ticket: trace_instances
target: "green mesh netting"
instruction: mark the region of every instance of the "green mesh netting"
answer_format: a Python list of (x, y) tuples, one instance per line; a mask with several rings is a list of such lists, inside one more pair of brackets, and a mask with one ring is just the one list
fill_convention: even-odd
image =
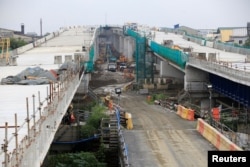
[(89, 55), (89, 62), (88, 60), (85, 64), (85, 71), (88, 72), (92, 72), (94, 69), (93, 61), (94, 59), (94, 44), (92, 44), (90, 48)]
[[(143, 79), (148, 78), (153, 78), (153, 61), (152, 56), (148, 55), (147, 56), (146, 47), (146, 37), (144, 37), (140, 34), (127, 28), (125, 34), (130, 36), (133, 37), (136, 41), (136, 49), (135, 53), (136, 61), (136, 72), (137, 82)], [(186, 62), (188, 59), (188, 55), (178, 50), (175, 50), (164, 46), (157, 43), (153, 41), (151, 41), (149, 46), (151, 50), (152, 51), (156, 53), (177, 65), (181, 68), (183, 69), (185, 68)]]
[(164, 46), (157, 43), (153, 41), (151, 41), (150, 46), (151, 50), (163, 57), (167, 59), (176, 64), (183, 69), (185, 68), (186, 61), (188, 60), (188, 56), (184, 53), (178, 50), (175, 50)]
[(153, 71), (153, 65), (152, 60), (150, 56), (147, 56), (146, 49), (146, 37), (130, 29), (127, 29), (126, 31), (126, 35), (128, 35), (134, 38), (136, 43), (135, 57), (136, 61), (136, 76), (137, 82), (143, 82), (145, 78), (149, 78), (152, 77)]

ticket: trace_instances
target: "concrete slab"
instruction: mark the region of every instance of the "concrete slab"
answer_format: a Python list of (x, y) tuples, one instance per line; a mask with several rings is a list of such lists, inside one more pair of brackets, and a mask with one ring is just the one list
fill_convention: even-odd
[[(64, 61), (65, 55), (73, 55), (77, 50), (81, 51), (83, 44), (88, 42), (91, 38), (92, 33), (87, 33), (87, 28), (81, 27), (83, 28), (70, 29), (64, 32), (58, 36), (48, 41), (40, 46), (26, 52), (22, 54), (18, 55), (17, 66), (0, 66), (0, 80), (6, 77), (11, 75), (15, 75), (19, 73), (23, 70), (29, 67), (34, 67), (38, 66), (42, 68), (47, 70), (54, 69), (58, 69), (59, 65), (54, 63), (54, 55), (62, 55)], [(41, 101), (44, 101), (47, 95), (48, 85), (37, 85), (33, 86), (19, 85), (0, 85), (0, 111), (1, 115), (0, 120), (0, 126), (4, 126), (7, 121), (9, 126), (14, 126), (14, 114), (17, 113), (17, 125), (22, 127), (27, 116), (26, 101), (27, 97), (29, 101), (29, 112), (30, 118), (33, 114), (33, 110), (32, 95), (35, 95), (35, 107), (37, 110), (38, 104), (38, 92), (40, 92)], [(18, 133), (18, 138), (19, 142), (27, 133), (27, 129), (26, 124)], [(4, 143), (5, 132), (5, 128), (0, 128), (0, 144)], [(15, 146), (15, 141), (13, 137), (10, 143), (9, 142), (8, 152), (11, 152)], [(8, 131), (8, 138), (14, 134), (14, 128), (9, 128)], [(0, 154), (0, 161), (2, 162), (4, 158), (4, 155), (1, 149)], [(32, 121), (31, 124), (32, 127)]]
[[(172, 33), (168, 33), (156, 31), (154, 41), (160, 44), (164, 41), (162, 40), (173, 40), (173, 44), (176, 45), (178, 45), (182, 47), (189, 47), (193, 48), (193, 51), (196, 52), (211, 53), (215, 53), (219, 56), (217, 56), (217, 61), (235, 62), (239, 62), (240, 63), (245, 62), (246, 56), (246, 55), (239, 54), (227, 52), (220, 50), (200, 45), (186, 40), (182, 37), (182, 35)], [(249, 66), (250, 68), (250, 63)]]

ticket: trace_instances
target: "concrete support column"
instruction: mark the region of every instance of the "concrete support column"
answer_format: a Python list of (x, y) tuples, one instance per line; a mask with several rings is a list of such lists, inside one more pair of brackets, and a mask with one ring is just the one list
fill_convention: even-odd
[(187, 91), (205, 91), (207, 90), (207, 86), (205, 86), (209, 81), (209, 77), (207, 72), (194, 68), (190, 66), (186, 66), (184, 80), (184, 89)]
[(129, 38), (128, 41), (128, 55), (127, 56), (129, 61), (132, 61), (133, 57), (133, 54), (135, 50), (135, 43), (133, 39), (131, 38)]
[(130, 37), (125, 37), (123, 41), (123, 55), (124, 55), (129, 59), (127, 60), (132, 61), (133, 57), (133, 55), (135, 48), (135, 44), (134, 40)]
[(112, 35), (110, 38), (109, 36), (111, 44), (115, 47), (115, 35)]
[(120, 44), (119, 45), (120, 39), (119, 40), (120, 36), (121, 35), (116, 34), (115, 37), (115, 46), (116, 50), (120, 51), (119, 50)]
[(94, 39), (95, 39), (94, 42), (95, 46), (94, 44), (94, 55), (95, 53), (94, 60), (93, 59), (94, 63), (98, 57), (99, 59), (99, 41), (97, 37), (97, 34)]
[(129, 45), (128, 40), (129, 37), (125, 37), (123, 41), (124, 41), (123, 49), (124, 47), (123, 53), (127, 58), (128, 54), (128, 49)]
[(169, 77), (174, 78), (174, 82), (178, 83), (182, 83), (184, 82), (183, 78), (185, 74), (179, 70), (170, 65), (168, 62), (164, 61), (160, 61), (160, 65), (156, 65), (157, 70), (159, 67), (160, 71), (160, 77)]
[(124, 43), (124, 39), (123, 36), (119, 36), (119, 50), (123, 55), (124, 53), (123, 54), (124, 51), (124, 46), (123, 48)]
[(114, 46), (117, 51), (121, 51), (119, 50), (120, 48), (120, 35), (116, 34), (115, 37), (114, 45), (116, 46)]

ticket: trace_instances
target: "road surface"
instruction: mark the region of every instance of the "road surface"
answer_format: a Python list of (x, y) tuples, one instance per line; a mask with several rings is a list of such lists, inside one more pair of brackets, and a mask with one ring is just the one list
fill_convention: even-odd
[(128, 112), (132, 113), (132, 118), (134, 127), (133, 130), (125, 130), (123, 131), (126, 144), (127, 144), (129, 161), (131, 167), (203, 167), (207, 167), (207, 150), (214, 150), (216, 149), (196, 131), (196, 121), (190, 121), (184, 120), (177, 115), (176, 112), (164, 109), (160, 106), (154, 105), (148, 105), (146, 101), (146, 96), (139, 95), (134, 92), (127, 92), (122, 94), (120, 105)]

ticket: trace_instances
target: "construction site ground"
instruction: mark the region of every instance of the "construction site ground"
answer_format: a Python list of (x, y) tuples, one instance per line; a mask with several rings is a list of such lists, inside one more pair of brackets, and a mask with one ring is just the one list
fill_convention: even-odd
[[(207, 166), (207, 158), (208, 150), (215, 150), (215, 148), (196, 131), (196, 125), (197, 121), (188, 121), (181, 118), (176, 114), (176, 111), (167, 109), (157, 105), (151, 105), (146, 102), (147, 95), (139, 95), (137, 91), (130, 90), (122, 93), (119, 102), (120, 106), (132, 114), (133, 128), (132, 130), (127, 130), (126, 127), (122, 129), (127, 147), (128, 151), (129, 162), (131, 167), (197, 167), (195, 166), (203, 167)], [(114, 87), (118, 87), (128, 82), (123, 76), (121, 72), (110, 72), (105, 70), (105, 65), (101, 65), (91, 77), (90, 87), (94, 89), (99, 95), (106, 91), (110, 92), (114, 91)], [(115, 94), (113, 94), (115, 103), (118, 102)]]
[[(133, 81), (133, 79), (125, 77), (123, 72), (118, 70), (116, 72), (112, 72), (107, 70), (107, 63), (102, 63), (104, 64), (99, 64), (95, 65), (95, 72), (91, 74), (91, 79), (89, 83), (90, 88), (94, 90), (96, 94), (103, 94), (110, 93), (114, 93), (114, 87), (122, 87), (128, 83)], [(111, 91), (113, 92), (110, 92)]]
[(208, 150), (214, 150), (216, 149), (196, 131), (196, 121), (188, 121), (181, 118), (176, 114), (176, 112), (162, 107), (158, 105), (149, 105), (146, 101), (146, 96), (139, 95), (132, 91), (125, 93), (120, 102), (121, 106), (125, 108), (126, 111), (132, 113), (133, 126), (133, 130), (124, 130), (124, 135), (125, 141), (128, 147), (129, 162), (131, 167), (168, 167), (197, 167), (195, 166), (203, 167), (207, 166), (207, 154)]

